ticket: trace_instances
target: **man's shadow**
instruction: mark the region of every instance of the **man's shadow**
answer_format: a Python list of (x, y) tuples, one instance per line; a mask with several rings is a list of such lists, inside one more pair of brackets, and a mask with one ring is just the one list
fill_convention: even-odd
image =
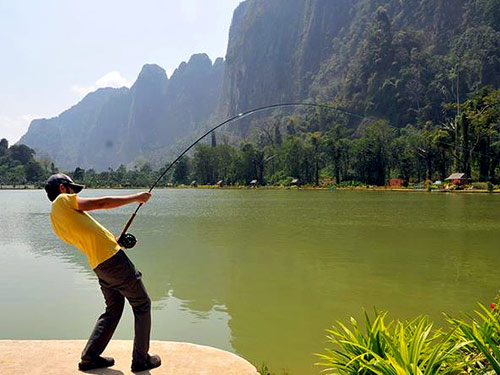
[[(104, 375), (126, 375), (121, 371), (108, 368), (100, 368), (102, 369), (97, 369), (85, 371), (80, 371), (85, 374)], [(150, 371), (146, 370), (141, 372), (134, 373), (132, 374), (143, 375), (152, 375)]]
[(86, 374), (103, 375), (124, 375), (124, 373), (122, 371), (110, 369), (111, 368), (99, 368), (101, 369), (96, 369), (84, 371), (81, 371), (82, 374)]

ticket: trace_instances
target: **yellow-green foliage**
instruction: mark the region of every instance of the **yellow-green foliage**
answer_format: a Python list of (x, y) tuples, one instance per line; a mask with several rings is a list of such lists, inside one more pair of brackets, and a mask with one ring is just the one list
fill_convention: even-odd
[(462, 319), (446, 318), (450, 325), (448, 330), (433, 329), (433, 324), (427, 317), (419, 317), (410, 321), (387, 321), (387, 313), (375, 311), (373, 321), (365, 311), (364, 327), (361, 327), (355, 319), (351, 318), (348, 325), (338, 321), (329, 331), (327, 337), (331, 347), (325, 348), (326, 354), (317, 354), (321, 360), (317, 365), (323, 366), (325, 374), (362, 375), (414, 375), (463, 374), (500, 374), (500, 311), (498, 307), (490, 311), (480, 304), (480, 310), (474, 315)]

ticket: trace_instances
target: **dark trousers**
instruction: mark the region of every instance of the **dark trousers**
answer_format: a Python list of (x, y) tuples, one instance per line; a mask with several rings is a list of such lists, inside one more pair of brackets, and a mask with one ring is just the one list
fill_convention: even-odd
[(82, 354), (82, 360), (91, 360), (102, 354), (110, 340), (122, 315), (125, 297), (132, 307), (135, 320), (135, 332), (133, 353), (132, 358), (134, 363), (144, 363), (147, 359), (149, 347), (151, 324), (151, 301), (142, 282), (140, 273), (121, 249), (114, 256), (97, 266), (94, 270), (98, 277), (100, 286), (105, 300), (106, 310), (98, 319), (93, 331)]

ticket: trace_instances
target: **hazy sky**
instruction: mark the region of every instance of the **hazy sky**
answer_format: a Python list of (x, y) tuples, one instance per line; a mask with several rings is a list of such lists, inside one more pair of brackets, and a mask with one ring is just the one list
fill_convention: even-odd
[(87, 93), (99, 87), (113, 87), (130, 86), (135, 80), (142, 66), (147, 63), (155, 63), (164, 68), (169, 76), (182, 61), (187, 61), (192, 54), (206, 52), (212, 60), (225, 55), (232, 12), (242, 0), (84, 0), (0, 0), (0, 132), (0, 138), (7, 138), (12, 145), (24, 134), (33, 118), (53, 117), (77, 103)]

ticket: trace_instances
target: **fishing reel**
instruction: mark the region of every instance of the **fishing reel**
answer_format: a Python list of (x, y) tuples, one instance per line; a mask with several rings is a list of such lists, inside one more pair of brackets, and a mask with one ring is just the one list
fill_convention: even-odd
[(136, 237), (133, 234), (129, 233), (124, 233), (119, 237), (118, 241), (117, 241), (120, 246), (126, 249), (128, 249), (132, 248), (136, 245), (137, 241)]

